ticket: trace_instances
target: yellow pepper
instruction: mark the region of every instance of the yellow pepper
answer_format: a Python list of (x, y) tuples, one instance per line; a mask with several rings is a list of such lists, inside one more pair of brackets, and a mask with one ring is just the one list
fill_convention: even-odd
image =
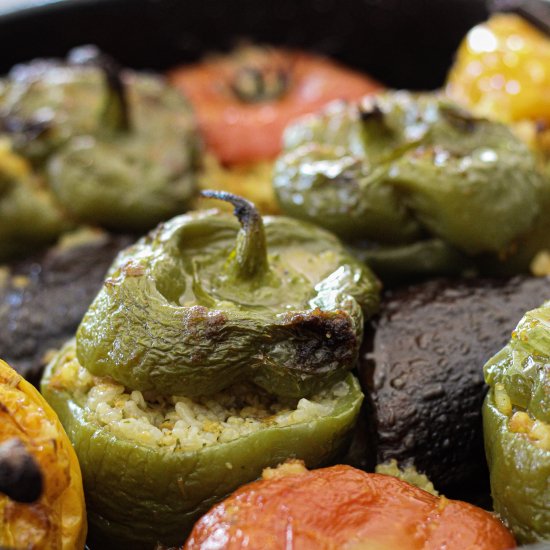
[(513, 14), (495, 14), (486, 22), (471, 29), (458, 50), (456, 61), (449, 75), (447, 89), (449, 96), (483, 116), (507, 122), (530, 121), (550, 125), (550, 40), (547, 36), (521, 17)]
[(84, 548), (87, 527), (82, 480), (79, 463), (67, 436), (55, 413), (35, 388), (0, 359), (0, 444), (9, 440), (18, 439), (40, 467), (43, 479), (43, 492), (39, 499), (29, 504), (19, 503), (0, 493), (0, 547), (21, 548), (32, 550), (80, 550)]

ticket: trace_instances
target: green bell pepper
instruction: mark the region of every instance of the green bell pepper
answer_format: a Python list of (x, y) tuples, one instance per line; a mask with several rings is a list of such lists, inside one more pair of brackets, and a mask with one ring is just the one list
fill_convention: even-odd
[(208, 196), (225, 199), (234, 204), (236, 217), (213, 210), (195, 212), (172, 219), (119, 255), (108, 274), (105, 284), (86, 314), (77, 332), (78, 359), (94, 375), (108, 376), (132, 389), (190, 396), (213, 394), (240, 380), (249, 380), (273, 394), (296, 397), (312, 394), (343, 377), (356, 361), (362, 337), (364, 319), (377, 311), (380, 284), (368, 269), (352, 257), (332, 234), (306, 223), (283, 217), (261, 217), (251, 203), (228, 193), (204, 192)]
[[(319, 413), (291, 423), (277, 424), (272, 417), (265, 417), (260, 429), (229, 440), (188, 450), (175, 445), (161, 447), (137, 441), (120, 433), (128, 419), (116, 424), (119, 432), (92, 408), (93, 400), (89, 397), (105, 381), (112, 386), (112, 381), (90, 377), (76, 361), (74, 341), (68, 343), (48, 367), (42, 383), (42, 393), (57, 413), (77, 452), (83, 475), (89, 519), (90, 542), (103, 549), (131, 548), (137, 550), (151, 550), (158, 541), (168, 545), (181, 544), (195, 521), (213, 505), (241, 485), (260, 477), (263, 468), (276, 465), (288, 458), (303, 459), (309, 467), (317, 467), (336, 459), (338, 454), (344, 452), (363, 398), (358, 381), (351, 373), (337, 385)], [(85, 375), (90, 378), (90, 386), (82, 386)], [(123, 396), (117, 391), (115, 400), (125, 397), (130, 401), (130, 395)]]
[(483, 413), (486, 452), (490, 471), (491, 488), (495, 510), (510, 527), (520, 542), (544, 541), (550, 539), (550, 301), (543, 306), (527, 313), (517, 326), (508, 345), (491, 359), (484, 367), (485, 377), (490, 389), (484, 404)]
[[(366, 98), (360, 105), (334, 104), (319, 114), (306, 117), (287, 128), (284, 138), (284, 151), (275, 164), (273, 184), (282, 209), (287, 214), (316, 223), (333, 231), (352, 244), (362, 241), (374, 242), (374, 256), (390, 269), (425, 272), (427, 267), (437, 272), (460, 271), (470, 263), (469, 257), (490, 256), (494, 263), (513, 254), (520, 239), (530, 232), (543, 214), (539, 203), (546, 184), (534, 156), (524, 144), (504, 125), (473, 117), (448, 101), (429, 94), (412, 94), (405, 92), (388, 92), (373, 98)], [(449, 247), (445, 252), (437, 245), (438, 257), (429, 265), (422, 254), (416, 267), (415, 258), (404, 246), (425, 242), (431, 243), (441, 241)], [(402, 261), (404, 255), (411, 257), (412, 263)]]
[(140, 231), (149, 229), (161, 221), (188, 209), (196, 189), (195, 177), (199, 146), (195, 120), (187, 101), (159, 77), (123, 70), (91, 46), (71, 51), (67, 62), (37, 60), (27, 65), (18, 65), (2, 83), (0, 97), (0, 133), (9, 139), (15, 152), (30, 161), (53, 195), (54, 201), (75, 220), (121, 230)]

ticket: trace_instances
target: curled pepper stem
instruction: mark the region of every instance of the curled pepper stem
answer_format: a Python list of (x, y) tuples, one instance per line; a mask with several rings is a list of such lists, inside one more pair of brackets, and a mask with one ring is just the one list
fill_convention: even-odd
[(43, 487), (43, 477), (39, 466), (34, 457), (29, 453), (20, 439), (13, 438), (6, 441), (0, 445), (0, 492), (6, 495), (11, 499), (17, 502), (26, 503), (31, 503), (39, 499), (42, 493)]
[(117, 111), (118, 116), (115, 117), (115, 129), (126, 131), (130, 131), (130, 119), (126, 88), (122, 78), (122, 68), (109, 56), (102, 53), (97, 47), (90, 45), (86, 45), (72, 50), (69, 55), (69, 59), (70, 63), (77, 65), (98, 67), (104, 74), (109, 92), (109, 99), (105, 112), (106, 119), (112, 114), (113, 106)]
[(224, 191), (204, 190), (200, 196), (227, 201), (234, 206), (234, 213), (241, 225), (237, 238), (234, 254), (234, 263), (239, 279), (251, 279), (259, 277), (266, 273), (269, 269), (266, 240), (262, 218), (254, 204), (243, 198)]

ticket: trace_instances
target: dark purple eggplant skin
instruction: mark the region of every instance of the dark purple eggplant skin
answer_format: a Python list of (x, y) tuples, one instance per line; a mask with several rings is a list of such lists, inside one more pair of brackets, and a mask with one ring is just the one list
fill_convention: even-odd
[(380, 463), (394, 458), (401, 464), (414, 464), (418, 470), (427, 474), (437, 489), (450, 496), (477, 496), (485, 490), (487, 477), (483, 443), (481, 409), (486, 390), (483, 375), (483, 364), (506, 344), (512, 331), (524, 313), (550, 298), (550, 279), (522, 276), (506, 280), (434, 280), (386, 292), (372, 341), (364, 343), (359, 370), (361, 383), (367, 396), (366, 408), (368, 441), (367, 463)]
[(55, 247), (25, 260), (1, 266), (0, 281), (0, 357), (35, 385), (39, 382), (45, 362), (45, 355), (49, 350), (56, 349), (74, 334), (86, 310), (103, 284), (105, 274), (118, 251), (132, 243), (135, 239), (129, 236), (101, 234), (79, 244)]

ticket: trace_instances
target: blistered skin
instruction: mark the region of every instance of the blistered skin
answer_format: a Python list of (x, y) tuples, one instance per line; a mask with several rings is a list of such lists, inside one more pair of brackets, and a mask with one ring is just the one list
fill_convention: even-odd
[(511, 528), (521, 542), (546, 541), (550, 536), (550, 302), (525, 314), (513, 333), (509, 344), (493, 357), (484, 367), (486, 380), (490, 387), (483, 409), (485, 444), (491, 477), (491, 489), (495, 509)]
[(463, 502), (439, 498), (394, 477), (368, 473), (346, 466), (338, 466), (309, 472), (303, 469), (302, 473), (294, 467), (286, 474), (286, 465), (270, 473), (268, 478), (245, 486), (216, 506), (196, 524), (184, 548), (188, 550), (211, 548), (234, 550), (245, 548), (252, 550), (274, 550), (282, 548), (298, 548), (302, 550), (368, 549), (383, 550), (432, 550), (444, 548), (448, 550), (503, 550), (515, 547), (513, 538), (501, 523), (487, 512)]
[[(0, 443), (6, 444), (15, 441), (22, 445), (39, 467), (43, 477), (42, 494), (38, 500), (29, 503), (17, 502), (0, 493), (0, 546), (7, 548), (31, 548), (35, 550), (80, 550), (84, 548), (87, 526), (81, 473), (77, 458), (69, 440), (55, 413), (38, 391), (6, 364), (0, 360)], [(17, 500), (25, 500), (25, 494), (21, 496)]]
[(215, 503), (243, 484), (258, 478), (265, 467), (274, 466), (290, 457), (299, 457), (312, 468), (329, 463), (345, 450), (363, 398), (358, 382), (350, 373), (344, 381), (348, 392), (336, 399), (330, 414), (308, 421), (282, 427), (268, 423), (260, 430), (227, 442), (207, 446), (195, 451), (148, 446), (115, 434), (91, 418), (82, 395), (58, 376), (59, 369), (74, 356), (74, 342), (63, 349), (47, 370), (42, 385), (42, 392), (59, 415), (76, 450), (82, 469), (89, 513), (91, 540), (101, 549), (131, 548), (137, 550), (151, 550), (158, 541), (171, 546), (180, 544), (197, 519)]
[[(439, 251), (440, 264), (461, 264), (460, 257), (488, 255), (494, 259), (512, 257), (519, 240), (533, 228), (542, 214), (539, 203), (543, 187), (543, 178), (529, 149), (503, 125), (474, 117), (448, 101), (428, 94), (414, 95), (404, 92), (393, 92), (366, 99), (358, 106), (335, 103), (321, 113), (303, 118), (285, 131), (283, 155), (276, 162), (273, 181), (278, 199), (284, 212), (296, 217), (314, 222), (335, 232), (349, 242), (369, 241), (376, 244), (375, 253), (401, 249), (401, 263), (407, 247), (440, 241), (449, 251)], [(401, 269), (398, 254), (393, 262), (395, 271)], [(413, 264), (415, 254), (408, 254)], [(435, 261), (435, 271), (442, 269)]]
[(260, 217), (251, 203), (228, 194), (239, 218), (213, 210), (195, 212), (170, 220), (118, 256), (101, 291), (85, 316), (77, 333), (78, 357), (83, 366), (95, 375), (107, 375), (131, 388), (191, 396), (212, 394), (240, 380), (252, 381), (272, 394), (295, 397), (308, 395), (343, 377), (356, 361), (365, 318), (376, 312), (380, 285), (371, 272), (351, 256), (334, 236), (309, 224), (282, 217)]

